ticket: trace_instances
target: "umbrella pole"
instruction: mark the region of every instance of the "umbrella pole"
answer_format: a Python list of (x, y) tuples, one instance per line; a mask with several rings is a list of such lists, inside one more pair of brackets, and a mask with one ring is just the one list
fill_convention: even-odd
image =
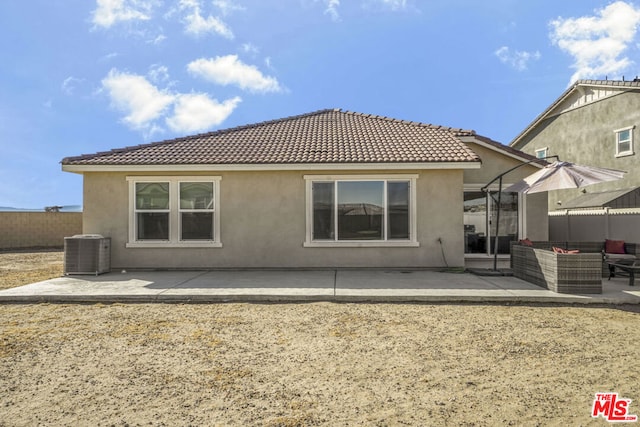
[(497, 257), (499, 241), (499, 234), (500, 214), (501, 204), (502, 182), (503, 178), (502, 175), (499, 179), (499, 184), (497, 205), (496, 220), (493, 253), (494, 251), (493, 270), (497, 272)]

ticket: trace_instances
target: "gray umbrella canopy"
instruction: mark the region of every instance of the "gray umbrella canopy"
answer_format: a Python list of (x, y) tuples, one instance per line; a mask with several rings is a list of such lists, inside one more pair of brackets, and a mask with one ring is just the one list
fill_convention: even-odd
[(579, 188), (594, 184), (621, 179), (626, 172), (612, 169), (594, 167), (579, 165), (573, 163), (560, 161), (556, 161), (551, 164), (520, 181), (503, 190), (506, 192), (521, 192), (525, 194), (529, 194), (554, 190), (575, 188)]

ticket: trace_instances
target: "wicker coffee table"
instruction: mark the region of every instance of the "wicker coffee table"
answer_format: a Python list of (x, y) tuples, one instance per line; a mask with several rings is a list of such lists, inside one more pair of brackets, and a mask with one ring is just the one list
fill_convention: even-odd
[(634, 286), (635, 273), (640, 271), (640, 260), (636, 259), (611, 259), (606, 261), (609, 267), (609, 276), (608, 281), (611, 277), (615, 277), (615, 270), (616, 268), (625, 272), (629, 274), (629, 286)]

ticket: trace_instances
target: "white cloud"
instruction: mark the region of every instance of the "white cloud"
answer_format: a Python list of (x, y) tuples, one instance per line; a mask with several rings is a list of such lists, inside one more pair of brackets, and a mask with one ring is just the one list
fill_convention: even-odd
[(84, 81), (84, 79), (77, 78), (72, 76), (70, 76), (64, 80), (61, 86), (61, 89), (63, 93), (70, 96), (74, 94), (74, 92), (78, 85)]
[[(167, 90), (161, 90), (143, 76), (124, 72), (113, 69), (102, 81), (102, 87), (108, 93), (113, 107), (125, 114), (123, 122), (132, 129), (142, 132), (146, 138), (165, 130), (161, 124), (162, 119), (171, 130), (178, 132), (197, 132), (206, 130), (218, 125), (228, 118), (242, 100), (239, 96), (220, 102), (202, 93), (190, 94), (172, 93)], [(168, 72), (165, 66), (153, 65), (149, 73), (151, 79), (153, 75), (160, 81), (168, 80)]]
[(93, 13), (92, 23), (98, 27), (108, 28), (119, 22), (146, 20), (150, 20), (150, 13), (153, 6), (153, 1), (145, 0), (97, 0), (97, 8)]
[(559, 18), (550, 22), (552, 42), (562, 50), (570, 54), (574, 60), (572, 67), (576, 70), (570, 79), (570, 83), (583, 78), (600, 78), (606, 75), (616, 75), (630, 68), (633, 63), (628, 57), (623, 55), (629, 46), (633, 44), (640, 21), (640, 9), (636, 8), (632, 4), (621, 1), (617, 1), (602, 9), (596, 11), (595, 16), (587, 16), (576, 18)]
[(208, 59), (198, 59), (188, 64), (187, 68), (190, 73), (220, 85), (236, 85), (242, 89), (254, 92), (264, 93), (269, 92), (278, 92), (282, 90), (278, 82), (275, 78), (263, 75), (255, 66), (248, 65), (239, 60), (236, 54)]
[(221, 13), (225, 16), (229, 15), (233, 12), (246, 10), (245, 7), (236, 4), (232, 1), (228, 0), (213, 0), (212, 3), (215, 6), (220, 9)]
[(168, 38), (163, 34), (159, 34), (159, 35), (147, 41), (148, 44), (158, 45)]
[(159, 89), (153, 85), (142, 76), (117, 71), (113, 68), (102, 81), (103, 88), (107, 90), (113, 106), (126, 114), (123, 121), (134, 129), (144, 131), (148, 133), (158, 129), (154, 123), (175, 100), (175, 96)]
[(495, 54), (502, 63), (509, 65), (515, 69), (519, 71), (523, 71), (527, 69), (530, 61), (539, 60), (541, 56), (539, 51), (532, 52), (522, 51), (511, 51), (508, 46), (504, 46), (495, 51)]
[(340, 15), (338, 11), (338, 9), (340, 5), (340, 0), (324, 0), (327, 6), (324, 13), (329, 15), (333, 21), (339, 21), (340, 19)]
[(120, 55), (116, 52), (112, 52), (101, 57), (99, 60), (103, 62), (107, 62), (119, 56)]
[(152, 82), (156, 83), (160, 83), (168, 81), (169, 77), (168, 68), (165, 66), (157, 64), (152, 64), (149, 68), (148, 76)]
[(174, 107), (174, 114), (165, 120), (167, 124), (174, 132), (197, 132), (206, 130), (218, 125), (227, 119), (241, 101), (241, 98), (237, 97), (226, 100), (221, 103), (205, 94), (182, 94), (177, 97)]
[(208, 33), (216, 33), (228, 39), (233, 39), (234, 37), (233, 32), (224, 22), (218, 18), (210, 15), (205, 18), (202, 16), (200, 4), (199, 0), (180, 0), (180, 9), (188, 11), (184, 19), (185, 27), (186, 32), (193, 35), (198, 36)]
[[(410, 10), (418, 12), (420, 11), (416, 8), (410, 5), (408, 0), (360, 0), (359, 3), (363, 9), (372, 10), (380, 12), (385, 12), (389, 10), (394, 12)], [(341, 6), (340, 0), (315, 0), (320, 1), (326, 5), (324, 13), (329, 16), (335, 22), (341, 21), (341, 16), (339, 10)]]
[(395, 11), (398, 10), (402, 10), (406, 8), (407, 6), (407, 1), (405, 0), (380, 0), (382, 4), (390, 8)]
[(251, 43), (243, 43), (241, 47), (243, 52), (247, 53), (248, 54), (255, 55), (259, 53), (259, 48), (254, 45)]

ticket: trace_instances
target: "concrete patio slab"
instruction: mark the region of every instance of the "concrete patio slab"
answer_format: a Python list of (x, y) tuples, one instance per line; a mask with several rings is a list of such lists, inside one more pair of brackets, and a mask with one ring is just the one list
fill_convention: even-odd
[(590, 304), (640, 304), (640, 286), (629, 287), (627, 278), (603, 279), (603, 294), (589, 295), (558, 294), (513, 277), (499, 276), (477, 276), (465, 273), (418, 270), (389, 270), (368, 269), (364, 270), (258, 270), (218, 271), (130, 271), (123, 273), (113, 272), (98, 276), (67, 276), (0, 291), (0, 303), (32, 303), (45, 302), (68, 303), (79, 302), (94, 303), (137, 302), (141, 303), (166, 302), (186, 303), (193, 302), (225, 302), (236, 301), (259, 302), (297, 302), (320, 301), (349, 302), (441, 302), (460, 303), (464, 302)]
[[(164, 289), (157, 297), (164, 300), (186, 298), (193, 300), (207, 300), (216, 295), (227, 300), (241, 300), (249, 297), (253, 299), (310, 300), (326, 300), (332, 298), (335, 293), (335, 272), (330, 270), (320, 271), (259, 271), (251, 270), (249, 271), (215, 271), (205, 272), (175, 286)], [(163, 288), (152, 283), (151, 288)]]
[(640, 304), (640, 288), (629, 287), (622, 279), (603, 280), (603, 294), (587, 295), (559, 294), (511, 276), (477, 276), (466, 273), (447, 273), (431, 271), (385, 271), (365, 270), (349, 271), (337, 271), (336, 290), (336, 297), (343, 300), (364, 301), (383, 301), (387, 300), (400, 301), (465, 302), (502, 302), (525, 303), (560, 303), (571, 304), (575, 303), (594, 304)]

